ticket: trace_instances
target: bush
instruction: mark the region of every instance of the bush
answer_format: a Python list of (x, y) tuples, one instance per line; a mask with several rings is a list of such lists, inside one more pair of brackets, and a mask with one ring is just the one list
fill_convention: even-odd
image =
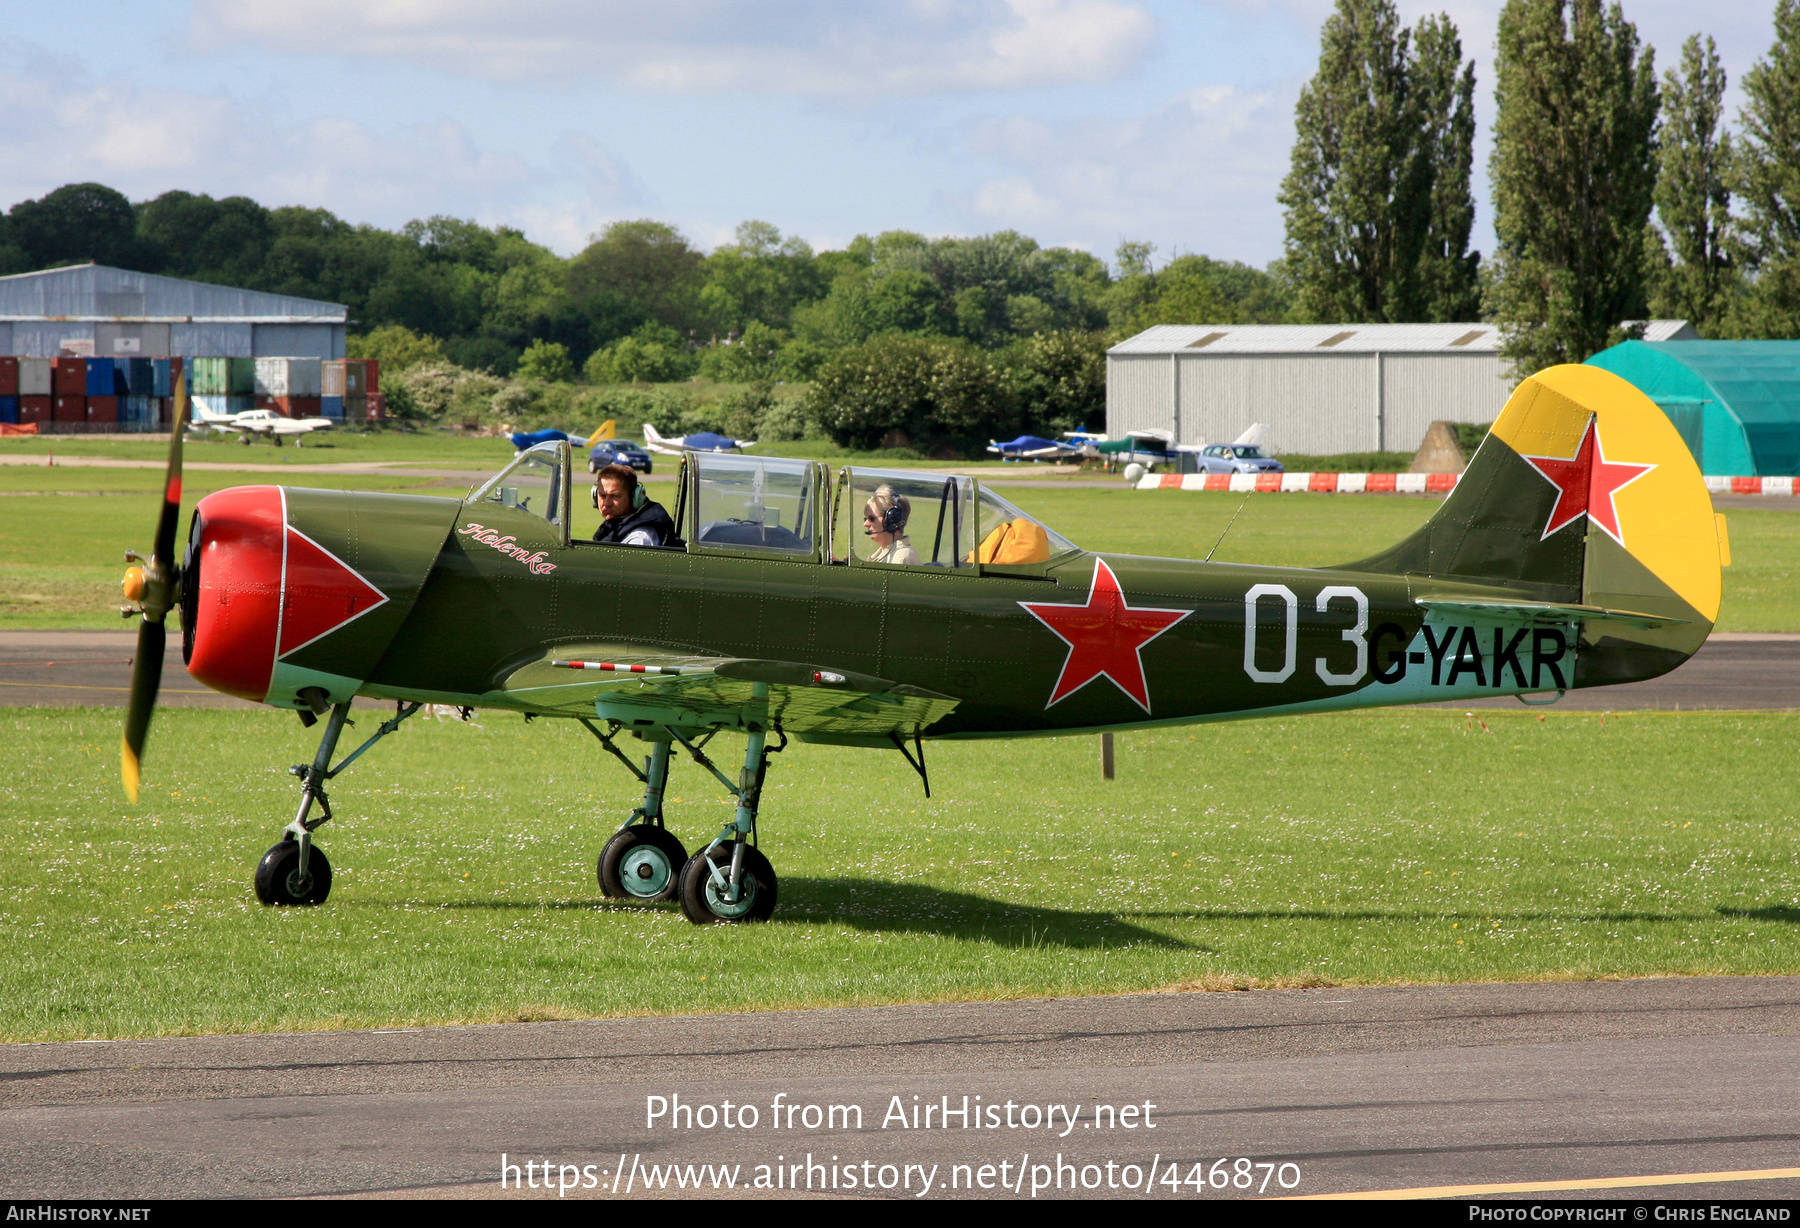
[(384, 377), (391, 378), (418, 367), (440, 365), (446, 362), (442, 344), (437, 338), (417, 333), (407, 327), (395, 324), (379, 327), (366, 334), (348, 337), (346, 341), (346, 356), (353, 358), (378, 360)]
[(711, 345), (699, 352), (698, 370), (702, 377), (724, 383), (752, 383), (771, 379), (775, 373), (779, 355), (786, 340), (785, 335), (757, 321), (751, 321), (736, 343)]
[(822, 366), (806, 398), (806, 410), (840, 446), (863, 451), (879, 447), (908, 447), (937, 456), (978, 453), (989, 438), (1009, 438), (1018, 428), (1015, 400), (1006, 375), (992, 359), (967, 341), (889, 334), (842, 351)]
[(1097, 334), (1073, 330), (1038, 333), (1013, 344), (1003, 354), (1025, 428), (1051, 434), (1105, 423), (1105, 341)]
[(688, 379), (694, 372), (698, 362), (687, 350), (679, 335), (671, 328), (652, 322), (641, 326), (633, 333), (617, 340), (590, 356), (583, 370), (588, 382), (594, 384), (645, 383), (666, 383)]
[(533, 342), (522, 354), (515, 373), (518, 378), (537, 380), (546, 383), (566, 383), (574, 381), (575, 373), (566, 347), (558, 343), (539, 340)]

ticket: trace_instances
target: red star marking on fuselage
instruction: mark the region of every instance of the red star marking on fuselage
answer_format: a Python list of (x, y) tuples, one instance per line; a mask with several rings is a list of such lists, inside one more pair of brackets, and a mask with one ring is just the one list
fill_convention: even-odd
[(1624, 543), (1614, 500), (1618, 491), (1654, 469), (1657, 465), (1607, 461), (1598, 430), (1597, 419), (1591, 417), (1575, 454), (1569, 458), (1522, 455), (1523, 459), (1558, 490), (1559, 496), (1539, 540), (1545, 539), (1583, 515), (1623, 547)]
[(1141, 657), (1142, 648), (1193, 612), (1189, 610), (1130, 607), (1112, 571), (1104, 561), (1097, 559), (1087, 601), (1082, 605), (1018, 602), (1070, 647), (1046, 709), (1103, 674), (1149, 714), (1151, 709)]

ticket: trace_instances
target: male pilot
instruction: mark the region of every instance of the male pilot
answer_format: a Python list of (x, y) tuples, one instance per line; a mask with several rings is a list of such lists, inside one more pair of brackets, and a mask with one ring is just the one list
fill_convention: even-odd
[(658, 546), (669, 544), (674, 535), (674, 524), (663, 506), (649, 500), (639, 482), (637, 473), (628, 466), (611, 463), (598, 471), (594, 491), (594, 505), (602, 511), (605, 520), (594, 535), (594, 541), (637, 546)]

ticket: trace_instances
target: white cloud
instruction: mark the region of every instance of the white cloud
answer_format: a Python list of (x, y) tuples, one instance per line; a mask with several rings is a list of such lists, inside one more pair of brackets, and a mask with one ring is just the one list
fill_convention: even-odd
[(495, 80), (593, 79), (650, 92), (722, 92), (862, 98), (1003, 90), (1112, 81), (1135, 70), (1151, 43), (1157, 24), (1143, 5), (1123, 0), (923, 0), (883, 7), (849, 0), (745, 3), (741, 0), (673, 0), (655, 6), (624, 0), (380, 0), (196, 0), (192, 32), (198, 45), (219, 47), (244, 39), (282, 56), (296, 52), (400, 61)]
[(1072, 244), (1107, 257), (1120, 239), (1150, 239), (1159, 245), (1165, 257), (1181, 250), (1262, 263), (1281, 248), (1281, 214), (1274, 195), (1286, 170), (1291, 134), (1292, 94), (1248, 93), (1228, 87), (1207, 87), (1181, 93), (1151, 115), (1130, 118), (1053, 121), (1021, 117), (987, 120), (969, 134), (972, 150), (1003, 169), (954, 203), (977, 229), (1017, 227), (1045, 241)]
[(0, 47), (0, 207), (76, 181), (99, 181), (139, 200), (173, 189), (216, 195), (247, 195), (267, 205), (323, 206), (351, 220), (394, 227), (411, 218), (448, 212), (519, 226), (562, 252), (578, 250), (608, 211), (642, 200), (645, 191), (627, 167), (588, 135), (568, 133), (556, 145), (555, 172), (536, 167), (512, 153), (484, 148), (463, 125), (447, 120), (380, 131), (351, 119), (329, 115), (295, 121), (273, 108), (218, 94), (203, 94), (121, 79), (91, 80), (78, 63), (53, 60), (38, 48)]

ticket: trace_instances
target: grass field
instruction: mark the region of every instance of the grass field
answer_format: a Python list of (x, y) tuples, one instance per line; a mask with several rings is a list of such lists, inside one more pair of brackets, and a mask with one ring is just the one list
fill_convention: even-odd
[[(1800, 972), (1800, 837), (1792, 818), (1800, 764), (1800, 716), (1788, 715), (1395, 712), (1261, 721), (1119, 736), (1119, 780), (1100, 782), (1095, 738), (933, 745), (931, 801), (896, 755), (797, 746), (778, 759), (765, 799), (764, 844), (781, 878), (781, 908), (767, 926), (694, 928), (671, 907), (622, 906), (600, 899), (591, 869), (601, 842), (635, 800), (622, 773), (572, 724), (480, 716), (481, 728), (420, 719), (363, 759), (333, 787), (338, 818), (320, 833), (337, 875), (329, 904), (314, 910), (266, 910), (251, 895), (250, 870), (291, 813), (295, 792), (283, 766), (308, 756), (313, 742), (290, 717), (251, 711), (165, 710), (151, 737), (143, 804), (127, 808), (117, 786), (117, 712), (14, 709), (0, 717), (9, 770), (0, 781), (0, 1038), (15, 1040), (303, 1029), (1230, 987)], [(721, 793), (686, 763), (672, 777), (670, 825), (691, 846), (730, 814)]]

